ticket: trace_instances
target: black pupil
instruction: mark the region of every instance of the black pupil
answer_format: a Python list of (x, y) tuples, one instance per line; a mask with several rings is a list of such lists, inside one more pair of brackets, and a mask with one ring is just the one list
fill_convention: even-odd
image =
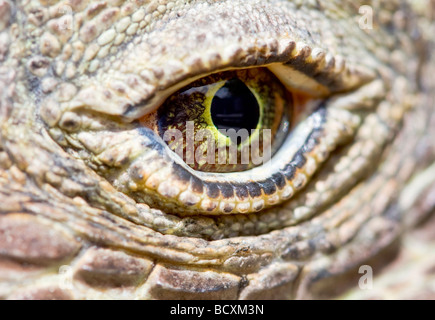
[[(246, 85), (240, 79), (231, 79), (226, 82), (226, 84), (217, 91), (212, 101), (211, 108), (211, 112), (212, 120), (217, 129), (233, 129), (237, 132), (241, 129), (247, 129), (250, 136), (251, 130), (256, 128), (260, 117), (260, 109), (256, 98)], [(238, 141), (239, 144), (242, 141)]]

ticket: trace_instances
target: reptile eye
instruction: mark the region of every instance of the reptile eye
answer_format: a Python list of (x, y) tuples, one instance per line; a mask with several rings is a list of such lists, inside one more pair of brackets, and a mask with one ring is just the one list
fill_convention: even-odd
[(156, 130), (172, 151), (176, 153), (192, 168), (199, 171), (212, 172), (235, 172), (247, 170), (267, 161), (280, 147), (289, 130), (293, 109), (293, 101), (292, 96), (275, 76), (265, 68), (255, 68), (242, 70), (222, 72), (197, 80), (169, 97), (159, 109), (156, 118)]
[[(267, 67), (236, 69), (210, 74), (201, 78), (173, 79), (170, 85), (162, 87), (147, 99), (140, 99), (137, 105), (125, 105), (122, 98), (124, 115), (135, 119), (131, 122), (109, 122), (113, 127), (107, 126), (105, 118), (100, 125), (93, 120), (90, 130), (81, 130), (77, 138), (81, 145), (92, 152), (90, 160), (115, 188), (134, 198), (135, 200), (180, 216), (191, 215), (250, 214), (278, 205), (290, 199), (307, 185), (311, 178), (329, 157), (330, 152), (345, 143), (355, 135), (360, 119), (338, 105), (344, 100), (334, 101), (328, 88), (302, 73), (282, 64), (272, 64)], [(99, 115), (87, 113), (81, 120), (83, 126), (90, 126), (90, 119)], [(60, 121), (62, 127), (72, 117), (71, 112)], [(130, 79), (133, 85), (141, 82)], [(118, 89), (123, 89), (122, 84), (117, 83)]]

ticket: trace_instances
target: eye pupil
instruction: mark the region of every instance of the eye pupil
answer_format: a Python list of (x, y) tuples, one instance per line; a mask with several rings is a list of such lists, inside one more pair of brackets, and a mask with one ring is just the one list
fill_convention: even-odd
[(258, 166), (259, 162), (274, 154), (286, 137), (289, 127), (289, 121), (288, 112), (292, 112), (293, 108), (291, 96), (279, 80), (267, 68), (253, 68), (220, 72), (196, 80), (167, 98), (157, 112), (142, 120), (145, 126), (150, 122), (156, 122), (154, 129), (166, 143), (170, 149), (190, 167), (194, 170), (205, 172), (237, 172), (251, 169)]
[(226, 129), (224, 130), (234, 129), (236, 132), (241, 129), (246, 129), (250, 135), (251, 133), (251, 129), (255, 129), (257, 127), (260, 117), (260, 107), (255, 96), (242, 80), (236, 78), (226, 81), (226, 84), (217, 91), (212, 101), (210, 110), (213, 123), (218, 129)]

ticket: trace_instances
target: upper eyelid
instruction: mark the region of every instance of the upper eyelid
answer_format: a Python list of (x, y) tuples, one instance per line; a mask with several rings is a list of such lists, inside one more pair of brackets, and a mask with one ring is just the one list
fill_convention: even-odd
[[(309, 47), (297, 48), (297, 43), (289, 42), (289, 48), (293, 48), (291, 57), (282, 54), (280, 58), (284, 62), (271, 64), (251, 65), (245, 67), (253, 67), (266, 66), (275, 74), (288, 89), (295, 89), (307, 93), (311, 96), (318, 98), (326, 97), (334, 93), (345, 92), (356, 89), (376, 79), (376, 72), (362, 67), (359, 71), (355, 68), (351, 71), (346, 68), (344, 60), (340, 57), (336, 58), (319, 50), (313, 50)], [(213, 73), (241, 68), (235, 61), (233, 66), (229, 67), (212, 69), (205, 71), (192, 67), (190, 72), (172, 77), (170, 73), (168, 77), (171, 81), (147, 88), (143, 93), (136, 93), (142, 97), (139, 101), (120, 101), (110, 115), (118, 115), (128, 122), (132, 121), (155, 109), (170, 95), (195, 80)], [(97, 104), (93, 105), (92, 100), (97, 100), (98, 84), (95, 86), (88, 86), (77, 95), (77, 100), (71, 102), (72, 109), (84, 107), (84, 108), (105, 113)], [(138, 77), (131, 75), (126, 75), (126, 81), (120, 82), (121, 86), (125, 87), (125, 82), (137, 83)], [(90, 95), (95, 98), (87, 102)], [(313, 53), (317, 58), (313, 59)], [(123, 88), (123, 91), (129, 89)]]
[[(108, 75), (104, 67), (80, 79), (80, 88), (76, 96), (66, 104), (64, 109), (69, 110), (83, 108), (118, 116), (128, 122), (132, 121), (149, 112), (155, 110), (169, 95), (195, 79), (217, 72), (230, 69), (264, 66), (269, 67), (286, 86), (308, 92), (313, 95), (324, 97), (336, 92), (344, 92), (359, 87), (377, 77), (373, 68), (353, 64), (347, 67), (345, 58), (322, 49), (309, 39), (303, 39), (300, 34), (296, 34), (285, 33), (285, 25), (273, 33), (260, 31), (256, 34), (246, 34), (244, 39), (239, 41), (234, 35), (228, 35), (228, 39), (224, 39), (221, 47), (214, 46), (212, 42), (198, 44), (198, 48), (193, 44), (185, 48), (184, 58), (181, 54), (184, 43), (176, 44), (180, 47), (172, 53), (170, 45), (165, 46), (164, 42), (173, 32), (178, 19), (174, 19), (172, 29), (165, 25), (158, 30), (138, 37), (123, 49), (119, 49), (114, 63), (110, 65), (111, 71)], [(162, 52), (153, 56), (152, 43), (158, 41), (163, 42)], [(295, 71), (304, 77), (295, 83)], [(181, 16), (178, 26), (183, 27)], [(267, 31), (267, 26), (261, 27)], [(358, 60), (355, 56), (352, 61)], [(205, 33), (212, 30), (204, 30)]]
[[(276, 62), (269, 64), (267, 59), (260, 56), (259, 59), (265, 61), (261, 64), (244, 65), (243, 58), (236, 59), (232, 62), (232, 66), (219, 68), (219, 64), (217, 62), (214, 69), (209, 70), (205, 69), (197, 68), (193, 65), (186, 68), (190, 70), (190, 74), (183, 74), (178, 77), (167, 76), (172, 80), (165, 84), (155, 88), (156, 93), (149, 94), (150, 98), (145, 98), (136, 104), (129, 104), (122, 116), (129, 118), (136, 118), (142, 115), (140, 111), (141, 105), (147, 104), (151, 110), (153, 106), (158, 106), (168, 97), (176, 91), (196, 80), (214, 73), (230, 70), (254, 67), (266, 67), (273, 72), (290, 91), (297, 90), (305, 93), (315, 98), (324, 98), (334, 93), (341, 93), (356, 89), (376, 79), (376, 73), (364, 68), (351, 70), (346, 67), (344, 58), (339, 56), (335, 57), (319, 49), (313, 49), (303, 43), (297, 43), (290, 41), (288, 47), (274, 57), (269, 59)], [(273, 42), (269, 51), (277, 50), (273, 46), (278, 44)]]

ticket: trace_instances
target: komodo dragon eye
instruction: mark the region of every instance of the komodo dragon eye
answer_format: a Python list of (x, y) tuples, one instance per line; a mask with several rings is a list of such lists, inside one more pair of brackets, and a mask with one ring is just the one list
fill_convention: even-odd
[[(103, 172), (115, 187), (139, 201), (177, 215), (207, 215), (250, 214), (280, 204), (292, 197), (304, 187), (333, 150), (352, 138), (360, 120), (359, 116), (342, 109), (329, 108), (324, 87), (281, 64), (265, 67), (238, 69), (215, 73), (194, 79), (184, 87), (177, 83), (163, 95), (163, 102), (152, 111), (137, 117), (131, 130), (123, 130), (98, 157), (100, 161), (111, 166), (111, 170)], [(88, 143), (86, 136), (81, 142)], [(125, 138), (129, 134), (134, 136)]]
[[(376, 98), (382, 85), (377, 82), (370, 83), (374, 75), (363, 69), (351, 72), (341, 63), (323, 52), (289, 42), (285, 53), (292, 50), (293, 57), (286, 63), (275, 62), (258, 66), (221, 68), (217, 67), (182, 78), (170, 77), (167, 84), (161, 84), (150, 91), (148, 82), (127, 74), (124, 82), (114, 81), (101, 91), (85, 86), (75, 100), (68, 103), (71, 109), (79, 112), (65, 112), (59, 122), (59, 126), (69, 133), (68, 140), (79, 152), (78, 156), (86, 161), (111, 183), (115, 188), (137, 201), (178, 216), (247, 215), (278, 206), (298, 194), (319, 170), (333, 151), (348, 143), (354, 136), (361, 122), (361, 115), (348, 109), (352, 104), (347, 94), (360, 89), (369, 104)], [(296, 211), (298, 220), (311, 215), (310, 210)], [(125, 104), (127, 98), (138, 102)], [(142, 78), (149, 78), (149, 74), (143, 72)], [(99, 113), (105, 114), (106, 118), (99, 118)], [(283, 59), (289, 59), (284, 53)]]
[(142, 123), (148, 124), (153, 119), (152, 125), (157, 132), (175, 153), (176, 152), (192, 169), (209, 172), (232, 172), (243, 171), (267, 162), (270, 158), (281, 146), (288, 133), (296, 109), (294, 95), (286, 89), (274, 75), (265, 68), (255, 68), (236, 71), (230, 71), (214, 74), (198, 80), (192, 83), (170, 96), (156, 112), (145, 117)]

